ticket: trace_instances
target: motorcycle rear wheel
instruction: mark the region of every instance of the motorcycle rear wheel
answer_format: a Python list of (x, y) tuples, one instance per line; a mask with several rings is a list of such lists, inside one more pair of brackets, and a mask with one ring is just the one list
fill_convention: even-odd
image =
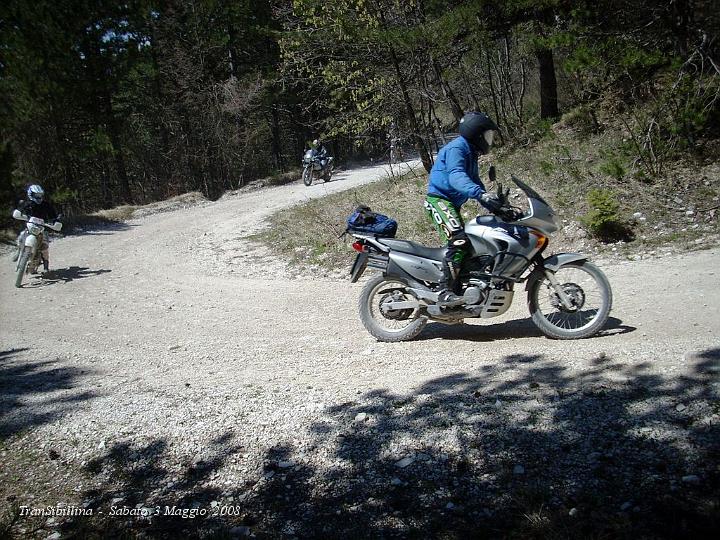
[(533, 322), (546, 336), (556, 339), (580, 339), (589, 337), (601, 330), (608, 318), (612, 303), (612, 294), (609, 282), (603, 272), (589, 261), (578, 261), (562, 265), (556, 272), (555, 276), (566, 295), (571, 299), (574, 305), (573, 309), (568, 309), (563, 306), (546, 276), (534, 282), (528, 291), (528, 306)]
[(19, 261), (16, 267), (15, 287), (20, 288), (22, 284), (23, 277), (26, 271), (27, 266), (30, 255), (31, 254), (29, 249), (23, 249), (22, 253), (19, 258)]
[(312, 167), (306, 167), (303, 169), (302, 178), (303, 182), (305, 186), (309, 186), (312, 184), (313, 180), (313, 174)]
[(368, 281), (364, 287), (359, 299), (359, 309), (361, 321), (369, 333), (382, 342), (398, 342), (410, 340), (417, 336), (427, 323), (427, 317), (419, 315), (419, 308), (383, 313), (381, 305), (389, 299), (396, 300), (408, 300), (416, 298), (407, 289), (406, 285), (398, 280), (386, 277), (379, 274)]

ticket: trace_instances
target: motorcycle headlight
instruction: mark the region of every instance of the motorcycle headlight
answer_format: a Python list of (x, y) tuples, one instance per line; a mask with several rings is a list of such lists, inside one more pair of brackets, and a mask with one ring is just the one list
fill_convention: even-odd
[(28, 226), (28, 230), (31, 234), (36, 235), (42, 234), (43, 228), (44, 227), (29, 223)]

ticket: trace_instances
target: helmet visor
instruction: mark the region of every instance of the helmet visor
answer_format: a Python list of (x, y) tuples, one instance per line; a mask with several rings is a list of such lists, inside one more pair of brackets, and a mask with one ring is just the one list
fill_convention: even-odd
[(489, 149), (492, 146), (494, 138), (495, 131), (493, 130), (488, 130), (483, 133), (483, 137)]

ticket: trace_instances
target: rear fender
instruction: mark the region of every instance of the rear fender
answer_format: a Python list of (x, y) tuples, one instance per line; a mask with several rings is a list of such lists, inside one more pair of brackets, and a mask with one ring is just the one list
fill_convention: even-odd
[(568, 263), (587, 260), (588, 256), (578, 253), (561, 253), (549, 257), (543, 260), (543, 264), (537, 266), (530, 275), (527, 280), (525, 289), (530, 290), (531, 286), (537, 281), (544, 278), (544, 271), (557, 272), (560, 267)]

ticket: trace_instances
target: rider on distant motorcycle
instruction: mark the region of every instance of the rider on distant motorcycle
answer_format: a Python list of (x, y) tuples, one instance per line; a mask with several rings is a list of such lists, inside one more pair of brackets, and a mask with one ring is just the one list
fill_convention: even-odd
[(460, 136), (440, 149), (430, 174), (427, 194), (424, 205), (447, 247), (443, 268), (443, 279), (440, 284), (438, 305), (445, 306), (459, 305), (463, 303), (457, 279), (464, 258), (468, 252), (469, 242), (464, 230), (464, 222), (460, 213), (461, 206), (469, 199), (476, 199), (487, 208), (491, 210), (497, 209), (500, 203), (496, 195), (487, 193), (478, 173), (478, 155), (488, 153), (493, 141), (493, 136), (498, 127), (486, 114), (478, 112), (469, 112), (461, 119), (459, 127)]
[(320, 161), (322, 167), (325, 168), (327, 165), (328, 160), (327, 157), (327, 150), (323, 143), (321, 139), (316, 139), (312, 141), (311, 148), (315, 151), (317, 156)]
[[(28, 200), (21, 202), (18, 209), (23, 214), (29, 217), (34, 217), (42, 219), (46, 222), (55, 222), (58, 218), (58, 213), (50, 202), (45, 199), (45, 193), (43, 189), (40, 185), (34, 184), (27, 188), (27, 196)], [(44, 271), (49, 271), (49, 254), (47, 238), (43, 238), (41, 249), (43, 259)], [(27, 232), (25, 228), (19, 235), (17, 241), (18, 246), (24, 245), (25, 239)], [(14, 258), (15, 261), (19, 254), (19, 249)]]

